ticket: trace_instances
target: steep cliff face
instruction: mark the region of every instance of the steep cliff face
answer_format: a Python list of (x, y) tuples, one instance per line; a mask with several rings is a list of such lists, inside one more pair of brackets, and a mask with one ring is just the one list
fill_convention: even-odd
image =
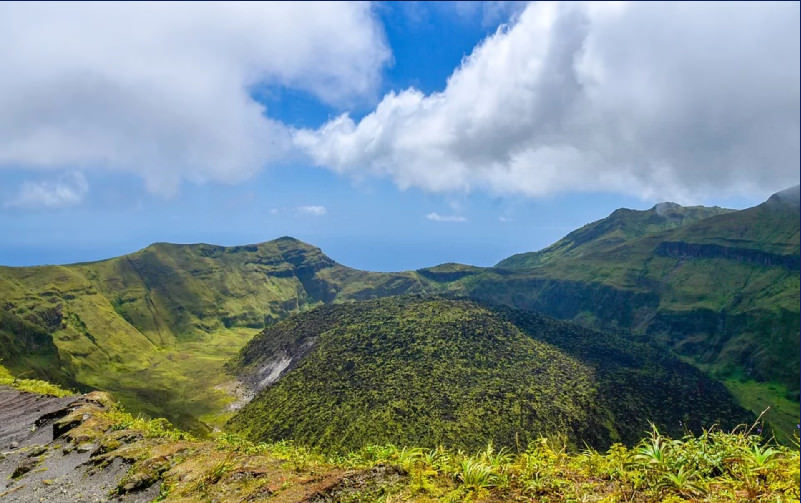
[(14, 375), (30, 379), (39, 379), (56, 382), (61, 382), (69, 386), (76, 385), (64, 368), (57, 349), (50, 332), (40, 326), (40, 322), (47, 327), (60, 325), (62, 320), (61, 312), (58, 308), (43, 309), (35, 314), (31, 313), (29, 317), (32, 321), (22, 319), (10, 312), (0, 309), (0, 363), (12, 371)]
[(783, 267), (795, 271), (799, 271), (799, 255), (782, 255), (749, 248), (728, 247), (715, 244), (700, 244), (694, 243), (662, 241), (653, 252), (657, 255), (665, 257), (695, 259), (704, 258), (729, 260), (749, 264), (761, 265), (770, 267), (775, 266)]
[(777, 381), (786, 385), (791, 396), (798, 400), (798, 365), (789, 355), (798, 350), (799, 328), (799, 313), (782, 309), (768, 311), (733, 314), (717, 311), (699, 309), (684, 312), (666, 311), (658, 312), (646, 328), (647, 335), (665, 343), (679, 354), (689, 357), (705, 365), (711, 365), (721, 375), (736, 375), (740, 373), (760, 381)]
[(604, 283), (546, 278), (510, 276), (498, 278), (485, 277), (472, 284), (469, 291), (472, 297), (545, 313), (560, 319), (575, 321), (585, 326), (628, 333), (638, 340), (660, 342), (680, 354), (711, 367), (714, 372), (722, 376), (739, 374), (762, 381), (778, 381), (792, 390), (798, 390), (798, 362), (787, 356), (797, 354), (799, 349), (799, 314), (797, 309), (780, 304), (789, 291), (798, 291), (797, 279), (788, 272), (774, 275), (776, 283), (771, 283), (780, 293), (761, 300), (758, 305), (737, 291), (732, 291), (729, 301), (722, 305), (708, 298), (699, 299), (698, 306), (686, 301), (661, 283), (650, 289), (621, 288)]

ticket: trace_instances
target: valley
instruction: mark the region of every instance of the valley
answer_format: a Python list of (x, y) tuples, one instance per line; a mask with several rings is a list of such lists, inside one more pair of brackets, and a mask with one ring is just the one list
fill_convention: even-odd
[(0, 439), (0, 503), (801, 503), (801, 68), (801, 2), (0, 2)]
[(237, 398), (228, 393), (233, 378), (225, 366), (256, 334), (294, 313), (304, 313), (318, 306), (413, 294), (475, 299), (488, 304), (535, 311), (606, 333), (621, 340), (669, 351), (727, 386), (737, 402), (755, 417), (770, 404), (767, 417), (777, 430), (777, 437), (787, 439), (797, 421), (792, 416), (792, 404), (798, 405), (799, 366), (796, 357), (799, 351), (799, 213), (797, 188), (777, 194), (761, 205), (741, 211), (662, 204), (646, 211), (622, 210), (571, 233), (543, 251), (513, 256), (489, 268), (452, 264), (398, 273), (376, 273), (356, 270), (336, 263), (317, 248), (291, 238), (238, 247), (156, 244), (129, 255), (98, 262), (56, 266), (0, 268), (0, 334), (4, 341), (0, 357), (14, 375), (50, 380), (78, 390), (109, 390), (131, 410), (165, 418), (200, 435), (221, 426), (234, 414), (226, 407)]

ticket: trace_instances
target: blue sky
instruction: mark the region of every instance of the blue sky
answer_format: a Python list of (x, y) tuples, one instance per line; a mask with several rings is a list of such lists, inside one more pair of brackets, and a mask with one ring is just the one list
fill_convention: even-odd
[[(155, 14), (140, 6), (126, 13), (89, 5), (63, 12), (49, 6), (4, 6), (12, 47), (0, 51), (0, 63), (18, 77), (0, 86), (0, 105), (11, 111), (0, 123), (0, 265), (27, 265), (95, 260), (130, 252), (157, 241), (244, 244), (290, 235), (315, 245), (344, 265), (371, 270), (404, 270), (451, 261), (488, 266), (514, 253), (541, 249), (576, 228), (622, 207), (646, 209), (663, 200), (745, 208), (798, 181), (798, 5), (739, 5), (721, 22), (717, 6), (702, 5), (690, 13), (670, 7), (490, 3), (404, 3), (297, 5), (205, 6), (188, 16), (177, 5)], [(43, 22), (56, 29), (45, 41), (34, 36)], [(125, 29), (148, 21), (146, 37)]]

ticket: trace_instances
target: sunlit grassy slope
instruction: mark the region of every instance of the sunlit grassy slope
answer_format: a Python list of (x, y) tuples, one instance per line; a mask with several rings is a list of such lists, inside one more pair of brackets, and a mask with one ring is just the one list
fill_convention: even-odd
[(202, 430), (199, 418), (212, 422), (231, 397), (218, 388), (228, 379), (221, 368), (258, 330), (291, 312), (340, 298), (368, 298), (421, 289), (415, 273), (382, 274), (359, 271), (336, 264), (317, 249), (289, 237), (266, 243), (228, 248), (217, 246), (156, 244), (130, 255), (99, 262), (59, 266), (0, 268), (0, 290), (4, 304), (0, 314), (0, 336), (7, 340), (0, 353), (12, 370), (72, 385), (113, 391), (123, 403), (135, 410), (166, 417), (186, 427)]

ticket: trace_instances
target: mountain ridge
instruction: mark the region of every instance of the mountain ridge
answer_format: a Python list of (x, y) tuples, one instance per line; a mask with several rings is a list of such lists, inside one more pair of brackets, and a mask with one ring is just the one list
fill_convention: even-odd
[(617, 209), (605, 218), (589, 223), (570, 233), (555, 243), (539, 251), (518, 253), (496, 263), (496, 268), (526, 269), (559, 257), (580, 255), (586, 252), (584, 245), (593, 244), (589, 251), (606, 250), (626, 241), (646, 235), (687, 225), (717, 215), (737, 211), (718, 207), (691, 206), (686, 207), (670, 202), (662, 202), (646, 210), (635, 210), (624, 208)]
[[(486, 268), (452, 263), (397, 273), (374, 273), (343, 266), (312, 245), (287, 236), (268, 242), (228, 247), (205, 244), (154, 243), (134, 253), (106, 260), (61, 266), (0, 267), (0, 294), (7, 317), (0, 319), (0, 335), (22, 319), (45, 343), (25, 348), (33, 377), (54, 379), (64, 385), (114, 390), (128, 407), (154, 415), (166, 415), (177, 424), (199, 430), (218, 421), (216, 412), (229, 402), (221, 365), (259, 331), (292, 313), (319, 305), (413, 293), (435, 293), (470, 297), (489, 302), (538, 311), (592, 328), (630, 333), (634, 340), (653, 340), (721, 379), (741, 379), (783, 384), (785, 391), (764, 391), (778, 397), (788, 395), (797, 402), (798, 367), (785, 356), (798, 353), (798, 274), (786, 266), (798, 252), (798, 210), (789, 188), (750, 209), (733, 211), (658, 204), (648, 210), (617, 210), (615, 221), (600, 220), (578, 229), (550, 247), (550, 259), (522, 269), (504, 267)], [(587, 229), (600, 229), (604, 232), (569, 249), (558, 244), (572, 242), (577, 233), (587, 238)], [(208, 399), (202, 404), (180, 398), (200, 385)], [(714, 246), (745, 251), (728, 257)], [(665, 216), (677, 213), (669, 225), (683, 224), (663, 230)], [(0, 350), (0, 358), (13, 359), (17, 353)], [(794, 427), (797, 421), (788, 417), (785, 423)], [(706, 248), (685, 248), (686, 243)]]

